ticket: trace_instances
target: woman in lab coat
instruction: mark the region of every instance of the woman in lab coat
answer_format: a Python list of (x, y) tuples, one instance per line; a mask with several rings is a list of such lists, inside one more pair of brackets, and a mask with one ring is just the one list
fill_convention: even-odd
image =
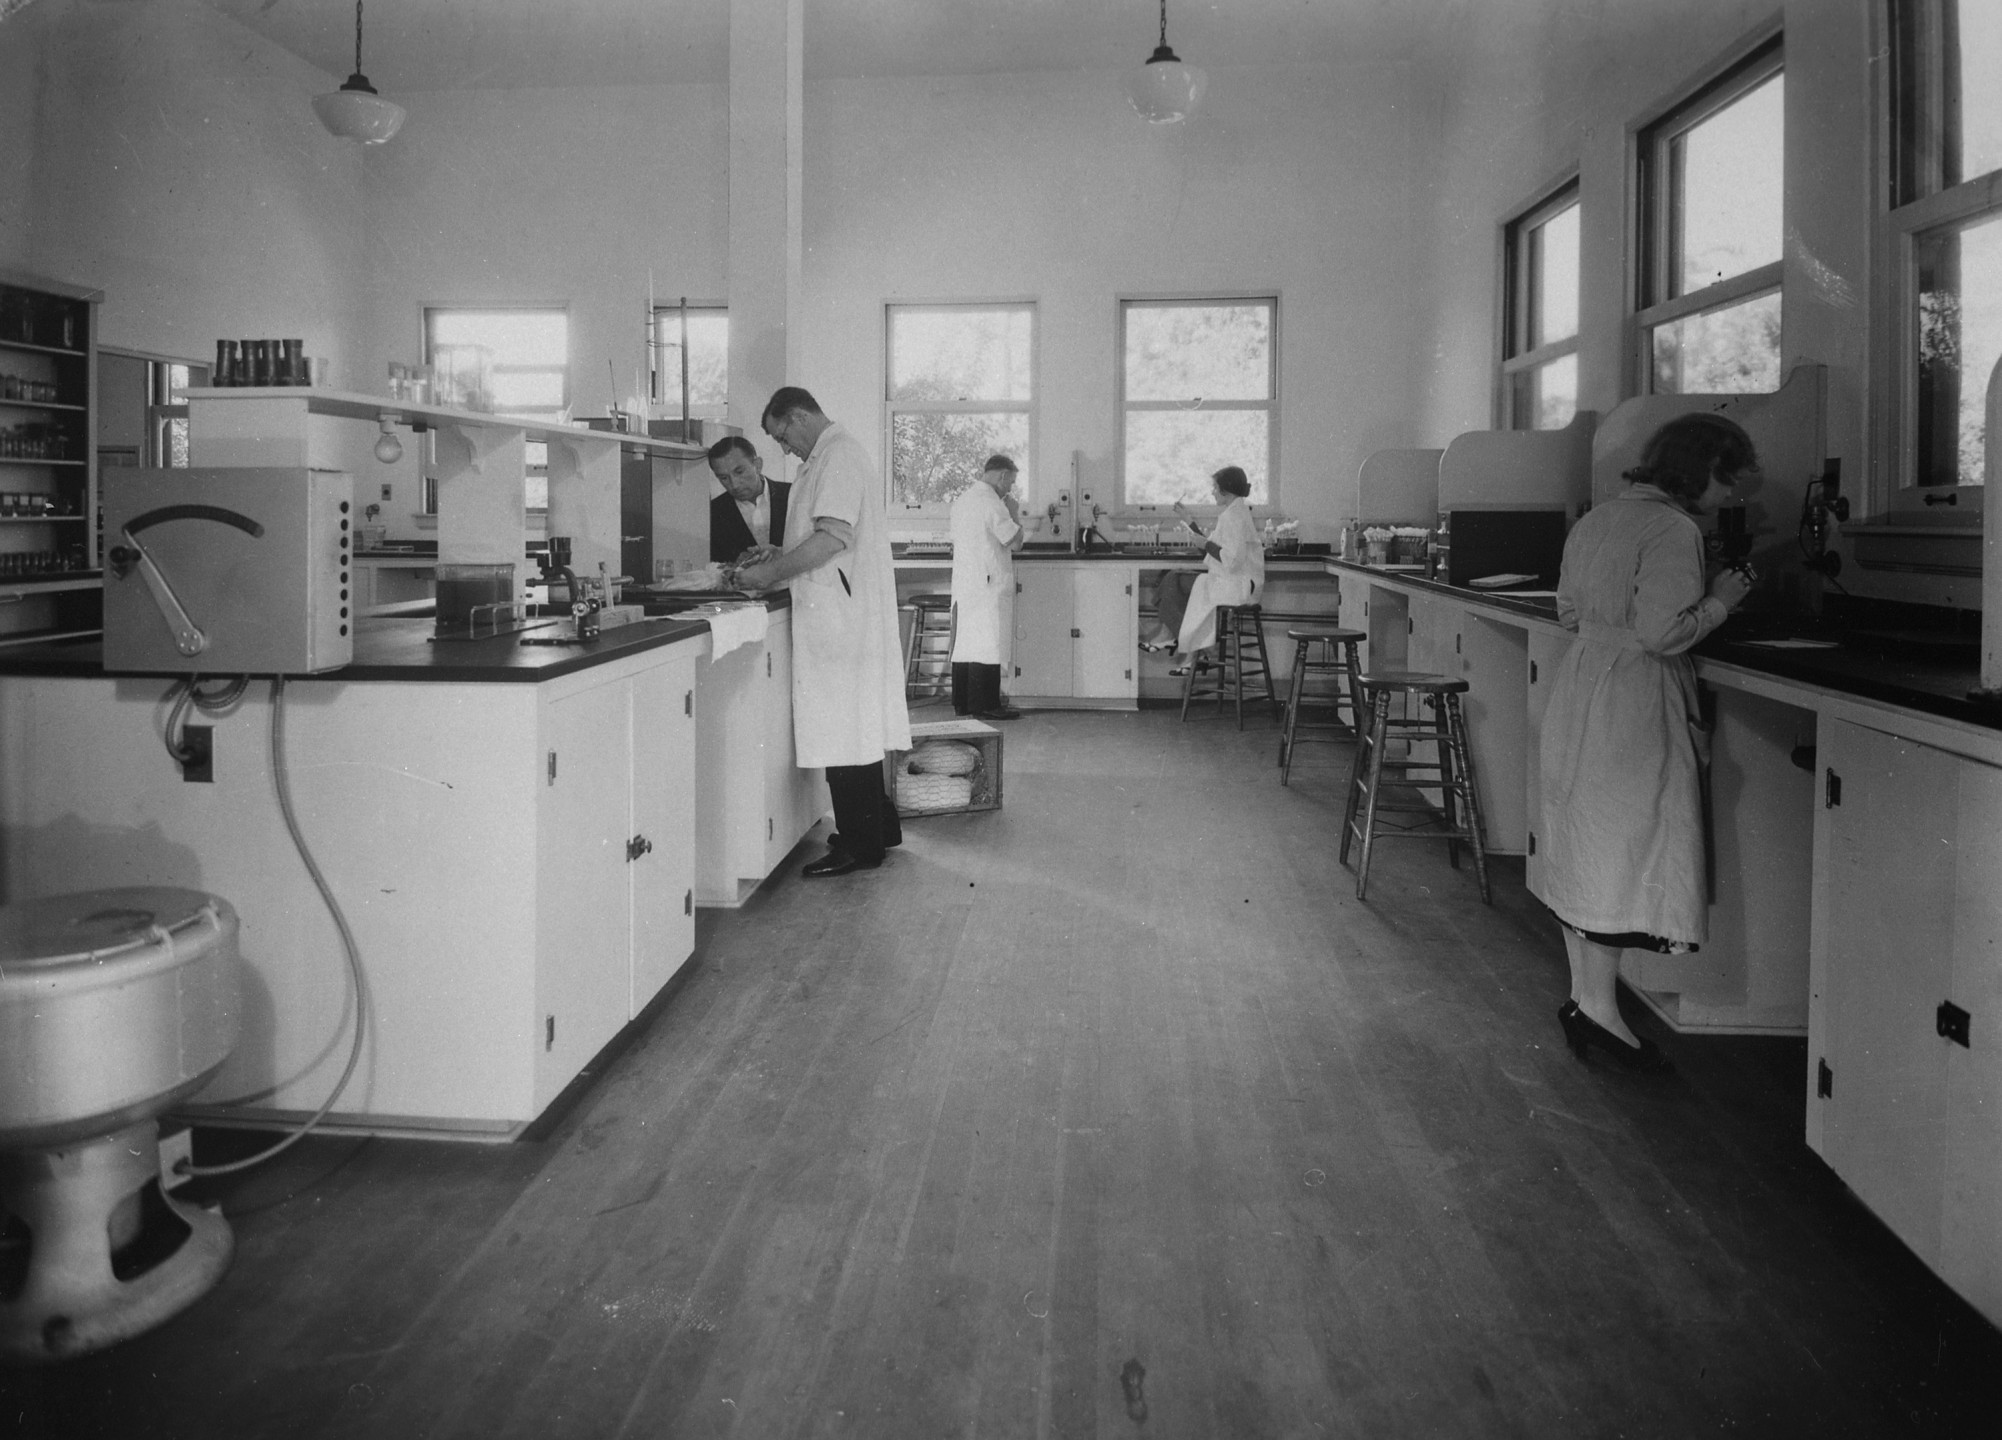
[(1179, 501), (1173, 508), (1191, 532), (1204, 540), (1204, 569), (1202, 573), (1165, 572), (1157, 591), (1157, 638), (1144, 644), (1147, 649), (1169, 648), (1187, 655), (1215, 644), (1217, 606), (1249, 604), (1263, 587), (1265, 553), (1250, 512), (1248, 477), (1239, 466), (1225, 466), (1211, 476), (1215, 501), (1220, 508), (1217, 523), (1205, 538)]
[(955, 610), (955, 635), (952, 654), (952, 695), (955, 714), (999, 720), (1015, 719), (1020, 713), (1005, 703), (1000, 682), (1010, 661), (1013, 600), (1013, 553), (1022, 546), (1024, 535), (1012, 490), (1018, 471), (1012, 458), (998, 454), (986, 460), (981, 476), (954, 499), (950, 510), (953, 551), (951, 594)]
[(1540, 875), (1531, 888), (1564, 925), (1572, 992), (1558, 1015), (1568, 1043), (1581, 1060), (1594, 1045), (1623, 1067), (1656, 1074), (1673, 1068), (1655, 1046), (1634, 1036), (1619, 1015), (1615, 988), (1622, 950), (1685, 953), (1705, 939), (1707, 902), (1700, 769), (1708, 753), (1689, 651), (1742, 601), (1752, 581), (1748, 568), (1724, 570), (1706, 585), (1704, 539), (1693, 517), (1727, 504), (1740, 477), (1756, 473), (1755, 449), (1741, 426), (1707, 412), (1672, 419), (1649, 439), (1626, 493), (1589, 511), (1566, 540), (1558, 593), (1559, 619), (1578, 635), (1553, 676), (1541, 737)]

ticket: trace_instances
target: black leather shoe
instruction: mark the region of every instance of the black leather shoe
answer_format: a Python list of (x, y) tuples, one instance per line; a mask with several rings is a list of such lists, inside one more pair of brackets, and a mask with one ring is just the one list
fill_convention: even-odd
[(1642, 1037), (1637, 1047), (1629, 1045), (1585, 1014), (1575, 1001), (1567, 1000), (1557, 1013), (1568, 1046), (1581, 1061), (1586, 1060), (1588, 1049), (1597, 1045), (1618, 1067), (1642, 1074), (1666, 1075), (1674, 1072), (1673, 1063), (1650, 1041)]
[[(831, 850), (846, 852), (848, 848), (846, 838), (836, 831), (828, 835), (826, 842)], [(886, 848), (896, 848), (903, 843), (901, 833), (892, 838), (886, 837), (883, 843)]]
[(881, 866), (882, 860), (864, 861), (844, 850), (831, 850), (827, 855), (802, 867), (800, 874), (804, 878), (823, 878), (843, 875), (862, 870), (872, 870)]
[(977, 718), (992, 721), (1008, 721), (1020, 718), (1022, 713), (1018, 708), (1005, 705), (997, 708), (979, 712)]

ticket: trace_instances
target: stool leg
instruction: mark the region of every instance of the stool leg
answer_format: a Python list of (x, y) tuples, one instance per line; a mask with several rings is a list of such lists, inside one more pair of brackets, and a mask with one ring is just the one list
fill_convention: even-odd
[(1357, 877), (1357, 900), (1364, 900), (1375, 835), (1375, 820), (1382, 777), (1382, 749), (1387, 729), (1391, 693), (1383, 691), (1376, 698), (1370, 725), (1371, 749), (1368, 767), (1364, 777), (1367, 788), (1361, 827), (1361, 847)]
[(1458, 695), (1443, 696), (1448, 714), (1449, 733), (1455, 752), (1458, 772), (1464, 789), (1464, 808), (1480, 893), (1484, 903), (1492, 904), (1487, 870), (1484, 839), (1484, 818), (1481, 811), (1468, 734)]
[(1351, 761), (1338, 859), (1342, 865), (1347, 865), (1354, 833), (1354, 821), (1359, 808), (1359, 797), (1368, 765), (1370, 746), (1370, 726), (1365, 722), (1359, 722), (1356, 742)]
[(1237, 729), (1243, 730), (1244, 670), (1244, 649), (1240, 615), (1233, 611), (1230, 617), (1230, 636), (1228, 660), (1231, 690)]
[(1289, 783), (1293, 747), (1305, 688), (1304, 680), (1311, 641), (1303, 639), (1296, 642), (1296, 648), (1289, 702), (1284, 709), (1279, 753), (1282, 770), (1282, 786)]
[(1275, 688), (1269, 660), (1269, 653), (1265, 644), (1262, 617), (1254, 623), (1254, 638), (1256, 642), (1259, 658), (1259, 668), (1265, 690), (1265, 698), (1273, 705), (1276, 713), (1281, 709), (1281, 702)]
[(1185, 723), (1188, 718), (1189, 706), (1194, 692), (1195, 682), (1200, 662), (1200, 652), (1191, 651), (1185, 658), (1185, 673), (1180, 718)]
[(1342, 641), (1342, 647), (1345, 652), (1346, 682), (1351, 727), (1359, 742), (1365, 726), (1365, 711), (1364, 698), (1360, 683), (1361, 671), (1357, 641)]
[(1444, 696), (1428, 697), (1427, 703), (1433, 711), (1433, 733), (1440, 787), (1441, 806), (1447, 838), (1449, 867), (1457, 870), (1459, 857), (1459, 833), (1463, 830), (1464, 808), (1460, 803), (1460, 794), (1457, 778), (1457, 754), (1450, 728), (1449, 710)]

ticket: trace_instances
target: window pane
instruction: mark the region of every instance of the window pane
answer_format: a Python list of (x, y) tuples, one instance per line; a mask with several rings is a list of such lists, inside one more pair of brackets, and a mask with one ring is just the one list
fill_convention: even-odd
[(1272, 394), (1272, 306), (1268, 303), (1199, 305), (1129, 305), (1125, 312), (1125, 362), (1126, 396), (1128, 400), (1267, 400)]
[(490, 374), (490, 382), (497, 409), (504, 413), (560, 410), (564, 402), (564, 376), (559, 372), (512, 372), (500, 371)]
[(890, 312), (888, 398), (893, 402), (932, 401), (1027, 401), (1031, 398), (1033, 313), (1028, 307), (986, 308), (927, 308), (893, 307)]
[(1670, 142), (1676, 153), (1673, 168), (1681, 183), (1676, 205), (1675, 253), (1680, 257), (1675, 294), (1686, 294), (1782, 258), (1783, 75), (1776, 75)]
[(1776, 291), (1731, 306), (1690, 316), (1654, 328), (1651, 335), (1653, 362), (1653, 390), (1657, 393), (1740, 393), (1777, 391), (1780, 381), (1781, 296)]
[(1960, 103), (1959, 179), (1973, 178), (2002, 167), (2002, 88), (1995, 80), (2002, 72), (2002, 7), (1993, 0), (1962, 0), (1958, 7), (1958, 53), (1948, 55), (1948, 64), (1958, 63), (1955, 90)]
[(1920, 236), (1915, 247), (1918, 274), (1917, 459), (1920, 485), (1982, 484), (1986, 386), (2002, 352), (2002, 217), (1993, 217), (1968, 226)]
[(431, 345), (475, 344), (488, 347), (496, 365), (524, 365), (562, 368), (567, 366), (567, 316), (561, 311), (472, 311), (436, 310), (428, 312)]
[[(697, 416), (719, 417), (727, 410), (729, 322), (727, 312), (711, 307), (687, 311), (688, 386), (690, 406)], [(678, 307), (656, 309), (656, 395), (670, 416), (679, 418), (682, 387), (682, 313)]]
[(1579, 261), (1580, 208), (1574, 203), (1530, 232), (1532, 304), (1528, 348), (1534, 348), (1578, 333), (1580, 259)]
[(916, 505), (949, 501), (981, 473), (983, 463), (991, 454), (1004, 453), (1017, 460), (1025, 493), (1030, 479), (1029, 415), (1018, 413), (898, 413), (891, 418), (892, 503)]
[(1127, 413), (1124, 466), (1125, 500), (1128, 505), (1167, 505), (1177, 501), (1206, 505), (1215, 503), (1209, 475), (1228, 464), (1242, 466), (1251, 482), (1251, 502), (1268, 504), (1270, 421), (1267, 411), (1191, 411), (1140, 411)]
[(1511, 379), (1513, 397), (1510, 411), (1512, 423), (1518, 429), (1557, 429), (1569, 424), (1576, 414), (1578, 366), (1576, 354), (1563, 356), (1536, 367), (1517, 372)]

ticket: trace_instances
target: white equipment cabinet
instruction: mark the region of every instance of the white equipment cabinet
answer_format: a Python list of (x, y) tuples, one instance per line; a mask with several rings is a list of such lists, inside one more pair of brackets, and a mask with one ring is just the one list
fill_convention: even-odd
[(1134, 709), (1138, 705), (1136, 569), (1130, 565), (1099, 562), (1019, 561), (1015, 567), (1014, 656), (1010, 699), (1026, 707)]
[[(324, 679), (292, 681), (286, 693), (286, 749), (298, 822), (356, 935), (368, 978), (368, 1039), (360, 1066), (328, 1122), (354, 1129), (506, 1138), (534, 1119), (659, 991), (693, 951), (694, 668), (705, 639), (698, 633), (541, 680)], [(346, 1063), (352, 1010), (339, 935), (287, 835), (272, 786), (269, 681), (256, 681), (235, 711), (194, 719), (213, 726), (214, 782), (187, 783), (159, 739), (165, 679), (17, 673), (0, 678), (0, 864), (10, 900), (75, 890), (79, 874), (103, 885), (197, 885), (229, 899), (243, 917), (241, 948), (250, 972), (243, 1043), (187, 1112), (218, 1120), (296, 1117), (318, 1108)]]

